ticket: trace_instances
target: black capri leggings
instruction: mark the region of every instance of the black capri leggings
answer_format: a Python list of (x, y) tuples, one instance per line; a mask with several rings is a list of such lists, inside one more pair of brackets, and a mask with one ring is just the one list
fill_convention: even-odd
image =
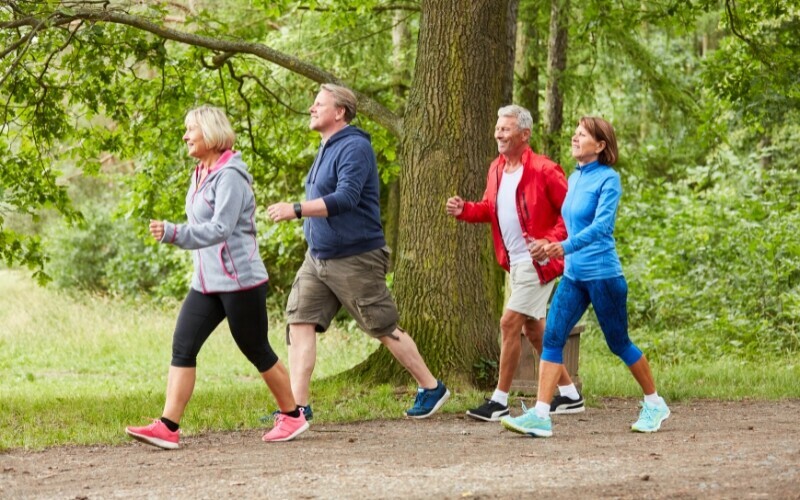
[(239, 349), (260, 372), (265, 372), (277, 363), (278, 358), (268, 342), (268, 319), (266, 307), (267, 283), (253, 289), (229, 293), (203, 294), (191, 288), (182, 306), (177, 322), (173, 338), (171, 365), (177, 367), (195, 367), (197, 356), (202, 346), (217, 326), (227, 317), (231, 333)]

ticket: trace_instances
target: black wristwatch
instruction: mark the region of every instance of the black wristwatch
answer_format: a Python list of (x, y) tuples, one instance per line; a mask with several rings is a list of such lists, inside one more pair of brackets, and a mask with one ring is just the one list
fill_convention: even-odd
[(300, 202), (296, 202), (293, 206), (295, 214), (298, 219), (302, 218), (302, 207)]

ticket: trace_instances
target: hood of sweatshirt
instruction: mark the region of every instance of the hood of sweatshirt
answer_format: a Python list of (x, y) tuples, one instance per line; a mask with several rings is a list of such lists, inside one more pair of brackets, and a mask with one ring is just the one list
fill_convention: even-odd
[(206, 182), (210, 181), (224, 169), (233, 169), (238, 173), (246, 180), (248, 184), (252, 185), (253, 178), (249, 173), (247, 165), (243, 162), (241, 152), (235, 152), (227, 149), (210, 170)]
[(371, 136), (365, 131), (357, 127), (349, 125), (337, 132), (329, 138), (324, 147), (330, 147), (336, 142), (344, 140), (353, 136), (358, 136), (366, 139), (366, 140), (371, 142)]

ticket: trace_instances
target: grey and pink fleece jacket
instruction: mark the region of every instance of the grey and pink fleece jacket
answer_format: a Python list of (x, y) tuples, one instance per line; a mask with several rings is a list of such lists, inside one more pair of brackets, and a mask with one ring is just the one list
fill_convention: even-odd
[(198, 186), (200, 167), (196, 168), (186, 197), (185, 208), (188, 219), (187, 224), (176, 224), (165, 221), (165, 232), (161, 242), (192, 250), (194, 269), (191, 287), (204, 294), (247, 290), (258, 286), (268, 281), (268, 275), (257, 245), (255, 215), (256, 205), (252, 188), (252, 177), (248, 172), (239, 152), (226, 151), (211, 169), (202, 184)]

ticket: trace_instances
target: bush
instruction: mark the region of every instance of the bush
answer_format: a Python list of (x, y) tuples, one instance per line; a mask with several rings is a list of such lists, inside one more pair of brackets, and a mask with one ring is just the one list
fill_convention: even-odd
[(62, 223), (52, 226), (45, 240), (45, 245), (51, 257), (46, 270), (60, 288), (74, 288), (129, 297), (137, 297), (143, 294), (152, 294), (159, 298), (182, 298), (188, 290), (191, 268), (190, 255), (186, 252), (177, 252), (172, 248), (153, 242), (149, 236), (142, 233), (143, 223), (136, 224), (130, 220), (122, 218), (112, 219), (107, 210), (90, 205), (84, 212), (85, 220), (77, 226), (69, 226)]
[[(800, 213), (796, 201), (800, 192), (795, 172), (788, 177), (798, 166), (778, 163), (766, 167), (756, 155), (738, 155), (724, 145), (710, 157), (708, 165), (692, 169), (684, 182), (650, 187), (634, 179), (628, 180), (617, 226), (618, 246), (630, 286), (629, 312), (633, 338), (649, 356), (669, 362), (731, 354), (756, 359), (766, 354), (800, 351), (800, 242), (796, 236), (800, 231)], [(795, 153), (784, 158), (798, 158)]]

